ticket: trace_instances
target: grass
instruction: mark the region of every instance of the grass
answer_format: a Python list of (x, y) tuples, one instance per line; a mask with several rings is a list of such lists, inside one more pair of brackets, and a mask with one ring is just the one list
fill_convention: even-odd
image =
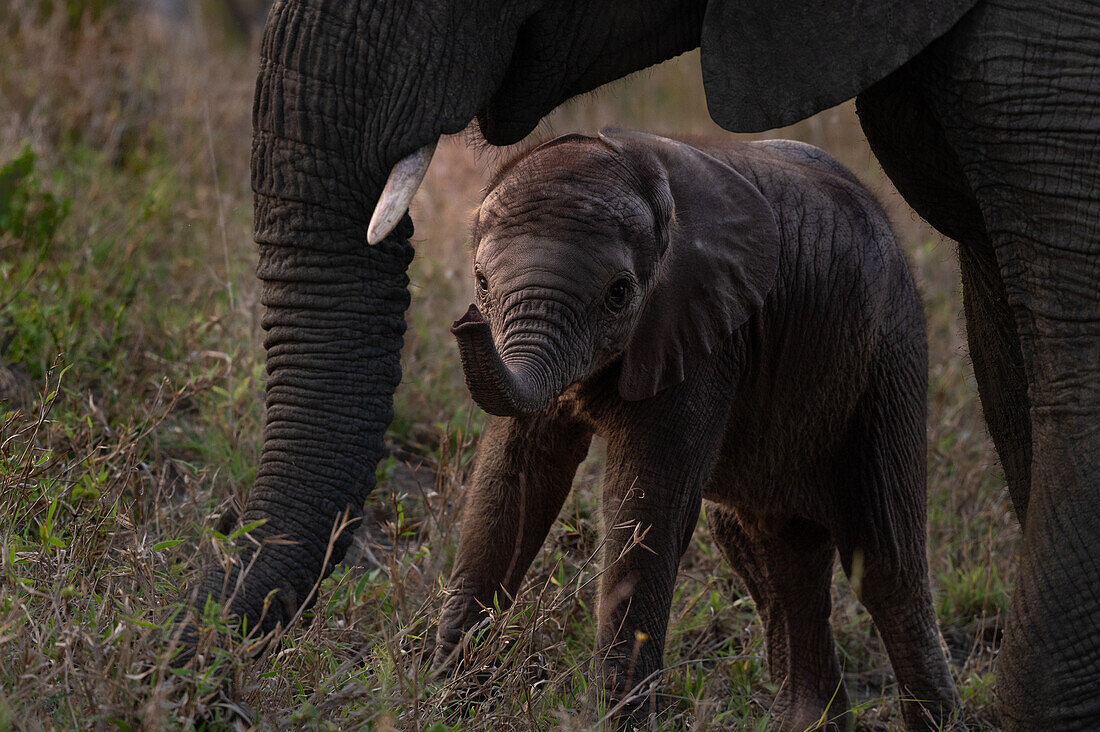
[[(233, 517), (251, 484), (260, 447), (264, 378), (247, 172), (255, 53), (200, 17), (175, 26), (103, 2), (56, 7), (17, 2), (0, 11), (0, 170), (0, 709), (0, 729), (183, 728), (245, 709), (258, 728), (367, 729), (591, 729), (608, 711), (592, 690), (595, 562), (600, 537), (595, 499), (603, 459), (599, 444), (582, 467), (573, 493), (512, 609), (494, 614), (475, 652), (485, 663), (455, 678), (434, 678), (426, 661), (459, 528), (455, 521), (482, 417), (466, 395), (448, 326), (472, 298), (464, 226), (500, 153), (469, 146), (461, 136), (443, 142), (412, 212), (418, 225), (404, 369), (386, 458), (353, 551), (319, 590), (317, 606), (288, 631), (277, 651), (249, 663), (246, 648), (208, 649), (233, 684), (227, 696), (214, 675), (169, 671), (155, 659), (167, 620), (203, 563), (224, 557)], [(822, 145), (854, 170), (878, 195), (892, 216), (926, 302), (931, 348), (929, 431), (930, 560), (939, 613), (971, 724), (994, 729), (991, 669), (1013, 576), (1017, 528), (980, 414), (965, 346), (956, 260), (951, 249), (906, 207), (879, 171), (848, 104), (776, 134)], [(682, 564), (667, 646), (658, 729), (762, 729), (775, 691), (764, 664), (761, 627), (742, 587), (700, 526)], [(706, 116), (695, 53), (576, 101), (553, 114), (535, 136), (614, 125), (701, 135), (724, 134)], [(834, 623), (851, 693), (866, 729), (896, 729), (900, 720), (888, 662), (872, 626), (838, 571)]]

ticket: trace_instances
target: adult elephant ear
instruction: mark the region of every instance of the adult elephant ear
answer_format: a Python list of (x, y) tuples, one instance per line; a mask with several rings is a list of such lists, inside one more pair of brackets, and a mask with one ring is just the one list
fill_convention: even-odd
[(851, 2), (821, 2), (817, 0), (792, 0), (783, 4), (761, 0), (710, 0), (705, 14), (700, 43), (703, 80), (710, 114), (719, 125), (731, 131), (760, 131), (791, 124), (852, 97), (895, 70), (947, 31), (975, 4), (975, 0), (855, 0)]
[(756, 187), (731, 166), (685, 143), (642, 133), (607, 131), (601, 135), (634, 163), (653, 207), (657, 231), (663, 247), (648, 295), (623, 358), (619, 384), (620, 395), (627, 400), (644, 399), (678, 383), (759, 310), (775, 282), (778, 266), (780, 238), (773, 211)]

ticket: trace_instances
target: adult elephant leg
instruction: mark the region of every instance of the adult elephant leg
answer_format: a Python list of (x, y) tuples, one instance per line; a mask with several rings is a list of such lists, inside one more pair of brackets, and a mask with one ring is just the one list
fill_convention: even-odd
[(969, 350), (988, 428), (997, 448), (1016, 515), (1021, 524), (1025, 524), (1031, 486), (1032, 445), (1027, 380), (1016, 326), (991, 247), (960, 243), (959, 254)]
[(1039, 5), (1015, 0), (981, 5), (917, 60), (925, 92), (982, 210), (1007, 302), (1015, 320), (1028, 388), (1031, 440), (1030, 490), (1016, 587), (998, 665), (998, 700), (1006, 729), (1095, 729), (1100, 727), (1100, 545), (1100, 153), (1100, 77), (1095, 70), (1095, 49), (1100, 46), (1100, 28), (1093, 4), (1070, 1)]
[(869, 143), (887, 175), (914, 209), (942, 233), (958, 242), (968, 344), (985, 420), (1002, 465), (1017, 517), (1024, 523), (1030, 488), (1031, 454), (1031, 423), (1026, 379), (1016, 323), (1006, 297), (981, 210), (954, 151), (950, 147), (911, 67), (907, 65), (857, 97), (857, 111)]

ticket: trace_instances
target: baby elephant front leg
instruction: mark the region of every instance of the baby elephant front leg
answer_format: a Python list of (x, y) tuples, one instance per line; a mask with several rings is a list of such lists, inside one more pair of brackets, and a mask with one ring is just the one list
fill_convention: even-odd
[(637, 717), (652, 712), (652, 705), (646, 703), (658, 681), (663, 661), (663, 648), (679, 561), (690, 540), (701, 506), (703, 465), (706, 454), (663, 459), (654, 464), (640, 463), (633, 451), (627, 452), (622, 444), (609, 444), (608, 463), (602, 510), (604, 524), (603, 573), (600, 590), (597, 649), (602, 685), (619, 715)]
[(485, 608), (509, 606), (531, 562), (544, 541), (569, 492), (576, 468), (586, 455), (592, 437), (588, 428), (561, 416), (553, 408), (527, 418), (491, 418), (478, 446), (474, 478), (465, 498), (459, 547), (448, 586), (448, 593), (438, 626), (435, 659), (437, 665), (449, 664), (457, 660), (463, 635), (485, 617)]

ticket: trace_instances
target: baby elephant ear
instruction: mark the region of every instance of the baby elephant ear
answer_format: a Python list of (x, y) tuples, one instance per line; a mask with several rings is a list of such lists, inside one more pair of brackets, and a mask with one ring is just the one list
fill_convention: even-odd
[(624, 356), (619, 384), (620, 394), (627, 400), (644, 399), (679, 383), (758, 310), (775, 283), (780, 245), (779, 233), (771, 206), (751, 182), (724, 162), (689, 145), (657, 136), (616, 131), (605, 134), (619, 141), (625, 154), (638, 157), (643, 169), (661, 171), (665, 174), (643, 176), (669, 191), (650, 191), (651, 200), (671, 199), (674, 211), (666, 229), (669, 241), (658, 265), (658, 272)]

